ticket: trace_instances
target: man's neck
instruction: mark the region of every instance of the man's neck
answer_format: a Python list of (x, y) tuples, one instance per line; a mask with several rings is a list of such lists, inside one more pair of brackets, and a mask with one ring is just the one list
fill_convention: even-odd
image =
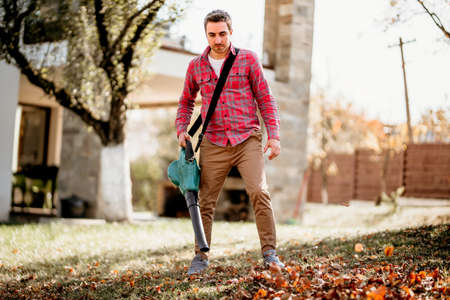
[(227, 50), (223, 53), (219, 53), (215, 52), (211, 47), (211, 51), (209, 53), (210, 57), (212, 57), (212, 58), (217, 60), (224, 59), (228, 54), (230, 50), (230, 45)]

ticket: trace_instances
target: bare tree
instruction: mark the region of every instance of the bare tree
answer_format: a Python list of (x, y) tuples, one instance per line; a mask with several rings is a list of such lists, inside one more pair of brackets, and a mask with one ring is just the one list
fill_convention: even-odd
[(390, 0), (389, 2), (392, 8), (391, 13), (393, 14), (389, 18), (389, 25), (399, 23), (403, 23), (416, 17), (416, 16), (425, 14), (430, 17), (433, 22), (442, 33), (447, 41), (450, 39), (450, 33), (448, 29), (449, 24), (448, 21), (450, 17), (450, 0), (417, 0), (413, 1), (407, 0)]
[[(431, 12), (427, 7), (422, 0), (417, 0), (417, 1), (422, 7), (425, 11), (430, 17), (433, 21), (436, 26), (443, 32), (445, 37), (449, 39), (450, 39), (450, 32), (446, 29), (444, 25), (441, 21), (439, 17), (435, 12)], [(447, 5), (450, 5), (450, 2), (449, 4), (447, 0)]]

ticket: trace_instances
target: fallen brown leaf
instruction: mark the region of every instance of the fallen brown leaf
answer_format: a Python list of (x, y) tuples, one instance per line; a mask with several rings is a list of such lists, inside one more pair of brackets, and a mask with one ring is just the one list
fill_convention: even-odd
[(384, 252), (386, 256), (392, 256), (394, 251), (394, 247), (392, 246), (388, 246), (384, 248)]
[(359, 243), (358, 243), (354, 245), (354, 248), (355, 252), (361, 252), (365, 249), (364, 248), (363, 244)]

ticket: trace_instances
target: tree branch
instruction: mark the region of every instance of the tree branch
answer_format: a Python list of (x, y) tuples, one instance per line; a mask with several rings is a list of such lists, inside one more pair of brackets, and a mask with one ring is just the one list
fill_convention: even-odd
[(98, 134), (103, 144), (106, 145), (108, 141), (106, 133), (108, 132), (108, 122), (96, 119), (89, 110), (84, 107), (77, 99), (73, 97), (64, 89), (58, 89), (53, 82), (44, 78), (39, 72), (34, 70), (31, 64), (25, 55), (20, 50), (20, 45), (12, 33), (11, 34), (0, 28), (0, 36), (1, 40), (9, 45), (6, 50), (17, 66), (30, 82), (44, 91), (47, 95), (54, 96), (59, 104), (77, 114), (84, 122), (93, 127)]
[(100, 45), (102, 50), (103, 56), (106, 56), (109, 47), (108, 38), (108, 33), (106, 27), (104, 23), (105, 17), (104, 9), (102, 0), (95, 0), (95, 17), (97, 30), (98, 32)]
[(129, 72), (136, 45), (141, 38), (144, 31), (147, 27), (154, 19), (160, 7), (164, 4), (165, 0), (153, 0), (135, 13), (129, 18), (127, 20), (119, 35), (115, 41), (108, 54), (104, 59), (101, 66), (108, 73), (111, 66), (111, 58), (121, 46), (121, 44), (129, 30), (133, 24), (135, 19), (147, 11), (147, 14), (137, 26), (136, 30), (130, 40), (128, 41), (120, 59), (123, 69), (123, 80), (117, 85), (113, 89), (114, 96), (111, 102), (110, 109), (109, 126), (111, 130), (109, 132), (109, 138), (114, 140), (121, 141), (124, 139), (123, 130), (114, 130), (117, 128), (121, 128), (124, 126), (126, 119), (126, 115), (122, 112), (127, 109), (124, 106), (127, 93), (128, 79)]
[(418, 2), (423, 8), (426, 12), (431, 18), (438, 28), (443, 32), (446, 37), (450, 39), (450, 32), (447, 31), (437, 15), (434, 13), (429, 11), (429, 10), (424, 4), (422, 0), (417, 0)]
[[(136, 43), (140, 40), (142, 35), (144, 31), (147, 27), (153, 20), (157, 14), (157, 10), (149, 12), (147, 16), (139, 23), (135, 32), (133, 36), (130, 40), (127, 46), (121, 59), (124, 67), (124, 73), (127, 82), (128, 73), (130, 68), (136, 45)], [(160, 7), (164, 4), (165, 0), (155, 0), (154, 2)]]
[(138, 11), (130, 17), (127, 20), (127, 21), (119, 35), (114, 42), (112, 47), (111, 48), (111, 55), (116, 51), (118, 46), (122, 41), (124, 37), (133, 23), (134, 20), (139, 16), (146, 10), (151, 8), (152, 7), (158, 2), (160, 1), (156, 0), (153, 0), (153, 1), (149, 3), (143, 7)]
[(159, 0), (154, 0), (143, 7), (130, 17), (127, 21), (118, 36), (110, 47), (107, 39), (107, 35), (106, 28), (104, 24), (104, 13), (102, 12), (103, 6), (102, 0), (95, 0), (95, 13), (98, 33), (99, 35), (100, 43), (103, 55), (99, 67), (104, 70), (111, 83), (116, 81), (113, 72), (114, 67), (112, 63), (111, 59), (131, 26), (134, 20), (139, 16), (146, 10), (152, 7)]
[[(32, 13), (37, 7), (37, 0), (31, 0), (26, 10), (19, 14), (19, 12), (16, 1), (12, 1), (12, 7), (8, 5), (7, 1), (2, 1), (4, 13), (4, 18), (5, 28), (11, 32), (15, 33), (19, 33), (24, 19)], [(10, 20), (14, 22), (12, 28), (8, 28)], [(12, 36), (19, 37), (19, 34), (11, 35)]]
[(110, 62), (111, 58), (116, 52), (127, 33), (132, 24), (134, 20), (147, 10), (152, 8), (162, 0), (153, 0), (135, 13), (130, 17), (127, 20), (124, 26), (118, 36), (114, 41), (111, 46), (108, 50), (106, 54), (103, 55), (103, 58), (100, 64), (100, 67), (103, 68), (110, 78), (109, 66), (111, 68)]
[[(123, 109), (124, 103), (127, 93), (128, 77), (135, 48), (137, 43), (141, 38), (143, 32), (156, 16), (158, 9), (156, 9), (160, 7), (164, 4), (165, 0), (155, 0), (150, 3), (146, 9), (155, 8), (149, 11), (147, 15), (137, 26), (137, 28), (124, 51), (120, 61), (123, 67), (123, 80), (121, 84), (117, 87), (116, 91), (116, 95), (111, 102), (110, 115), (110, 127), (113, 128), (117, 126), (121, 126), (114, 116), (120, 115), (120, 111)], [(126, 119), (126, 114), (122, 116)]]
[(29, 5), (28, 7), (23, 13), (19, 14), (15, 20), (15, 24), (22, 24), (23, 20), (33, 12), (37, 7), (37, 0), (32, 0)]
[[(1, 1), (4, 14), (2, 22), (3, 21), (8, 27), (9, 22), (12, 20), (14, 20), (14, 17), (17, 16), (18, 12), (17, 11), (17, 2), (15, 1), (9, 1), (3, 0)], [(12, 13), (7, 13), (7, 12), (11, 12)]]
[(94, 128), (101, 138), (103, 143), (105, 142), (103, 136), (105, 136), (105, 126), (107, 126), (107, 122), (102, 121), (95, 118), (88, 109), (85, 108), (78, 100), (74, 98), (63, 88), (57, 89), (54, 83), (42, 77), (39, 73), (35, 72), (26, 58), (20, 51), (9, 51), (11, 55), (15, 60), (22, 72), (28, 79), (31, 83), (39, 87), (47, 94), (51, 96), (54, 96), (59, 104), (77, 114), (81, 119)]

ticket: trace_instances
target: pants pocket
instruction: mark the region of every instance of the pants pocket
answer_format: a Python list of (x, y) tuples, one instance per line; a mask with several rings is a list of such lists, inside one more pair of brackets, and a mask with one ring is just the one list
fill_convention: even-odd
[(260, 141), (261, 143), (262, 139), (262, 130), (260, 129), (256, 129), (258, 130), (253, 131), (251, 135), (250, 136), (250, 137), (254, 137), (258, 139), (258, 141)]

